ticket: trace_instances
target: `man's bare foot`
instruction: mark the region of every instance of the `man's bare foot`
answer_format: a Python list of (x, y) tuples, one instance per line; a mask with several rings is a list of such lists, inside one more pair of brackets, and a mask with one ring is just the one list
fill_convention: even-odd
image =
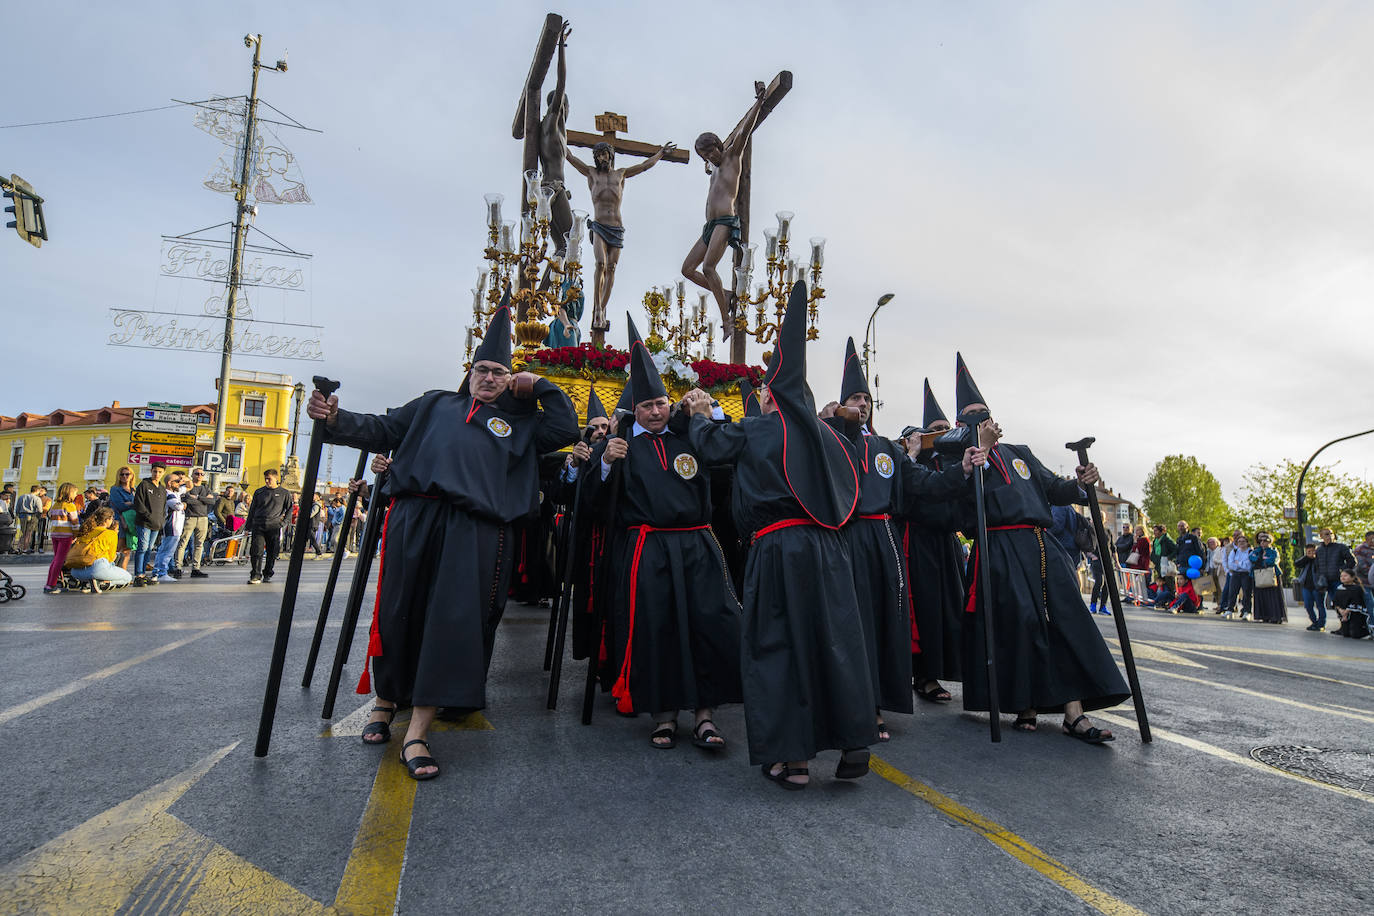
[(363, 742), (369, 744), (384, 744), (390, 740), (390, 724), (395, 714), (397, 706), (382, 706), (382, 701), (378, 701), (374, 706), (368, 721), (363, 730), (362, 737)]

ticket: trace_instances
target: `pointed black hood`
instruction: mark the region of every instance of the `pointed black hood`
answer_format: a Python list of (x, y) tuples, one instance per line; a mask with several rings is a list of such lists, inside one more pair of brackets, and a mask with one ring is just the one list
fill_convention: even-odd
[(657, 368), (653, 361), (652, 355), (642, 340), (633, 340), (630, 347), (629, 376), (627, 388), (631, 393), (631, 406), (647, 401), (668, 396)]
[(839, 400), (842, 405), (854, 394), (861, 393), (868, 395), (871, 401), (872, 397), (864, 371), (863, 366), (856, 351), (854, 341), (851, 336), (847, 341), (845, 361), (843, 365), (841, 391)]
[(589, 423), (596, 418), (608, 419), (608, 416), (603, 405), (599, 398), (593, 385), (589, 391), (588, 402), (586, 412), (586, 421)]
[(961, 415), (970, 404), (979, 403), (986, 405), (987, 401), (983, 398), (966, 366), (961, 354), (956, 353), (956, 412)]
[[(472, 364), (482, 361), (496, 362), (508, 369), (512, 368), (511, 358), (512, 350), (512, 322), (510, 306), (510, 293), (508, 288), (504, 293), (496, 310), (491, 317), (482, 339), (472, 356)], [(469, 391), (468, 377), (465, 376), (458, 394), (466, 395)]]
[(922, 423), (923, 429), (929, 430), (933, 423), (940, 421), (949, 422), (943, 411), (935, 398), (927, 377), (924, 383), (924, 407)]
[(762, 414), (758, 393), (747, 379), (741, 379), (738, 383), (739, 390), (743, 405), (743, 416), (748, 417), (756, 417)]
[(798, 280), (791, 292), (786, 313), (763, 381), (777, 405), (783, 429), (783, 471), (789, 488), (809, 518), (826, 528), (840, 528), (852, 515), (858, 499), (858, 476), (847, 447), (833, 428), (817, 418), (814, 397), (806, 381), (807, 293), (805, 283)]
[[(635, 320), (626, 312), (625, 317), (625, 325), (629, 332), (629, 343), (625, 347), (625, 353), (633, 353), (636, 343), (643, 343), (644, 339), (639, 334), (639, 328), (635, 328)], [(620, 400), (616, 401), (616, 411), (633, 411), (635, 405), (629, 398), (633, 397), (633, 392), (629, 386), (629, 379), (625, 379), (625, 388), (621, 389)]]

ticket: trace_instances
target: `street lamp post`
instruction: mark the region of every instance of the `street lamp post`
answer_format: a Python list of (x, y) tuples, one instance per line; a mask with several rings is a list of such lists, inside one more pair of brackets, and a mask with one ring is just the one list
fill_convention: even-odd
[[(877, 312), (892, 300), (895, 294), (885, 293), (878, 299), (875, 307), (869, 317), (864, 338), (862, 362), (863, 360), (865, 378), (870, 379), (870, 353), (876, 356), (876, 346), (870, 347), (870, 338)], [(873, 407), (875, 411), (881, 404), (875, 400)]]
[(1329, 442), (1317, 449), (1307, 461), (1303, 467), (1297, 483), (1295, 500), (1300, 540), (1306, 541), (1306, 517), (1304, 501), (1303, 486), (1306, 474), (1318, 455), (1330, 446), (1343, 441), (1374, 433), (1374, 428), (1338, 438)]

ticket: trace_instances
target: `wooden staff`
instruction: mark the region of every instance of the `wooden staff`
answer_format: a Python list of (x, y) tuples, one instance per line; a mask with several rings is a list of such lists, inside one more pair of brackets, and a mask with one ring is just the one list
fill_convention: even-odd
[[(336, 534), (333, 556), (301, 684), (304, 689), (310, 686), (322, 641), (344, 553), (340, 546), (345, 545), (352, 527), (353, 515), (360, 496), (360, 488), (350, 493), (344, 512), (342, 523)], [(365, 471), (369, 454), (363, 450), (359, 455), (357, 466), (352, 479), (360, 479)], [(299, 533), (299, 521), (297, 527)]]
[[(585, 683), (581, 721), (583, 725), (590, 725), (593, 715), (601, 643), (604, 638), (605, 604), (614, 590), (606, 582), (605, 577), (610, 568), (610, 556), (613, 540), (610, 534), (615, 522), (622, 480), (619, 467), (628, 457), (612, 466), (607, 482), (610, 488), (610, 495), (607, 507), (607, 538), (596, 581), (599, 585), (598, 593), (592, 596), (594, 614), (592, 631), (594, 643), (589, 653), (587, 675)], [(615, 412), (616, 431), (615, 438), (626, 440), (633, 424), (633, 414), (629, 411), (618, 408)]]
[[(307, 538), (300, 537), (298, 533), (293, 542), (264, 697), (254, 752), (255, 757), (265, 757), (268, 751), (284, 665)], [(298, 526), (303, 515), (308, 525), (308, 507), (313, 503), (321, 453), (327, 431), (326, 420), (318, 419), (313, 425), (299, 505)], [(316, 375), (312, 380), (315, 389), (327, 398), (340, 387), (340, 382)]]
[(577, 552), (575, 542), (583, 485), (586, 475), (592, 472), (590, 462), (580, 468), (572, 502), (572, 509), (565, 517), (565, 554), (560, 591), (556, 605), (556, 630), (552, 655), (552, 662), (546, 709), (556, 710), (560, 684), (562, 663), (565, 649), (566, 633), (572, 597), (574, 560)]
[[(1150, 743), (1152, 739), (1146, 710), (1143, 700), (1112, 561), (1111, 547), (1102, 519), (1095, 483), (1087, 487), (1090, 507), (1099, 553), (1100, 562), (1107, 585), (1120, 646), (1135, 709), (1139, 734), (1143, 743)], [(1080, 466), (1089, 465), (1088, 449), (1095, 441), (1095, 437), (1085, 437), (1077, 441), (1065, 444), (1068, 450), (1076, 452)]]
[(359, 552), (346, 602), (341, 629), (321, 714), (322, 719), (332, 719), (334, 707), (343, 669), (349, 654), (362, 603), (366, 594), (370, 571), (380, 540), (386, 509), (382, 494), (388, 473), (383, 472), (374, 476), (370, 506), (359, 548)]

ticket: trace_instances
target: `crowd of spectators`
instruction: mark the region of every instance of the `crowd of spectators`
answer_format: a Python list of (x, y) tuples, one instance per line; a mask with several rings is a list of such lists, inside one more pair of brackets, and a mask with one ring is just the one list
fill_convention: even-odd
[[(1151, 538), (1143, 526), (1124, 525), (1113, 546), (1119, 566), (1147, 581), (1145, 598), (1153, 606), (1176, 613), (1203, 613), (1207, 596), (1213, 598), (1212, 612), (1225, 617), (1271, 623), (1286, 623), (1287, 617), (1279, 556), (1272, 533), (1260, 529), (1251, 537), (1239, 527), (1224, 537), (1203, 537), (1203, 532), (1180, 519), (1172, 536), (1163, 525), (1154, 524)], [(1362, 543), (1353, 548), (1336, 541), (1330, 527), (1319, 530), (1320, 543), (1306, 545), (1302, 556), (1294, 558), (1294, 583), (1300, 593), (1313, 632), (1326, 632), (1329, 608), (1341, 619), (1335, 634), (1360, 638), (1369, 636), (1368, 616), (1374, 609), (1374, 590), (1369, 579), (1374, 560), (1374, 531), (1366, 532)]]

